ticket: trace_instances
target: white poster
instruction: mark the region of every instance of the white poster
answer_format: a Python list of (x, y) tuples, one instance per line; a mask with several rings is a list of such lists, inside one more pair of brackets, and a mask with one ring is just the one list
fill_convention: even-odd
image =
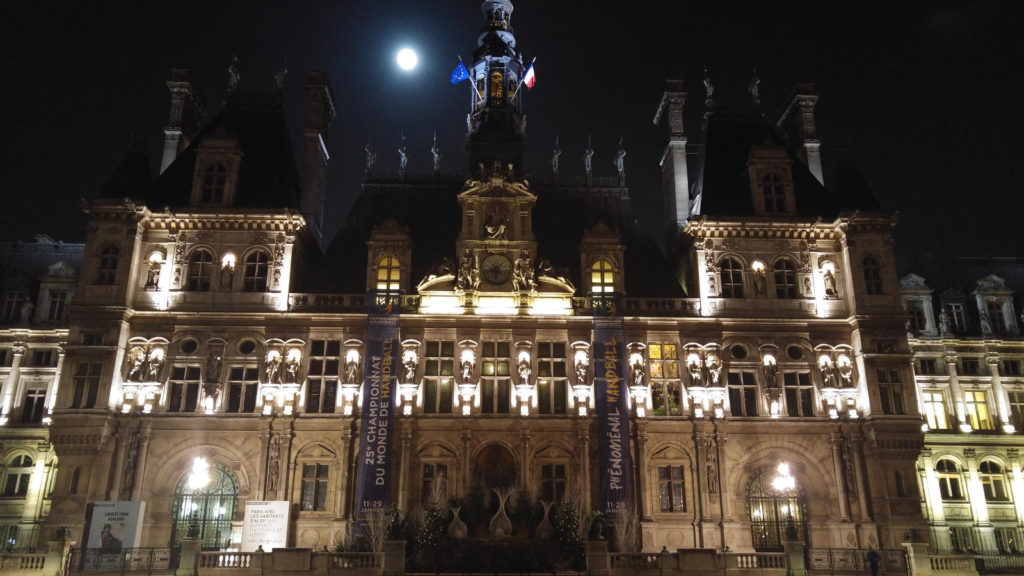
[(89, 549), (105, 552), (118, 552), (124, 549), (139, 547), (141, 543), (142, 522), (145, 510), (145, 503), (140, 501), (100, 501), (94, 503), (89, 536), (87, 543)]
[(254, 552), (260, 545), (266, 553), (275, 548), (282, 548), (287, 546), (288, 529), (290, 505), (289, 501), (246, 501), (241, 549), (242, 552)]

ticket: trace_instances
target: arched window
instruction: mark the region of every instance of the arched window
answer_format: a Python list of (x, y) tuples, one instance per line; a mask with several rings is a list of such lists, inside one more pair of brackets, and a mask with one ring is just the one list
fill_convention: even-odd
[(4, 483), (3, 496), (25, 496), (27, 493), (34, 465), (32, 458), (26, 455), (19, 455), (12, 459), (8, 465), (6, 471), (6, 476)]
[(961, 472), (959, 466), (953, 461), (949, 459), (942, 459), (937, 462), (935, 468), (936, 473), (939, 484), (941, 498), (945, 501), (950, 500), (966, 500), (962, 489)]
[(227, 182), (227, 168), (220, 162), (211, 164), (204, 169), (202, 177), (202, 181), (200, 193), (200, 201), (204, 203), (223, 203)]
[(1006, 482), (1004, 470), (998, 463), (991, 461), (982, 461), (979, 466), (979, 475), (981, 480), (986, 501), (1004, 502), (1009, 500), (1009, 496), (1006, 486)]
[(388, 255), (381, 258), (377, 261), (377, 276), (376, 289), (380, 291), (385, 291), (396, 292), (400, 290), (400, 263), (398, 259), (393, 256)]
[(97, 272), (97, 285), (113, 285), (115, 282), (119, 256), (119, 248), (114, 245), (106, 245), (101, 249), (99, 262)]
[(203, 539), (203, 549), (218, 549), (228, 547), (233, 523), (237, 510), (238, 484), (234, 475), (228, 468), (212, 462), (209, 469), (210, 481), (207, 486), (196, 493), (187, 487), (187, 473), (179, 482), (174, 493), (172, 516), (173, 523), (171, 547), (176, 549), (187, 536), (189, 524), (194, 521), (199, 528), (198, 538)]
[(244, 291), (249, 292), (265, 292), (267, 289), (267, 284), (269, 264), (269, 256), (261, 250), (257, 250), (247, 255), (244, 264)]
[(798, 297), (796, 271), (796, 267), (792, 260), (786, 259), (781, 259), (774, 263), (774, 275), (777, 298), (784, 299), (793, 299)]
[(214, 259), (212, 253), (204, 249), (197, 249), (190, 255), (188, 267), (188, 273), (186, 290), (191, 291), (209, 291)]
[(782, 543), (787, 540), (806, 541), (805, 508), (802, 490), (798, 483), (789, 489), (778, 489), (772, 484), (778, 473), (777, 469), (766, 467), (754, 474), (747, 489), (747, 510), (751, 525), (753, 547), (757, 551), (783, 551)]
[(873, 256), (867, 256), (862, 260), (866, 294), (872, 295), (883, 294), (882, 286), (881, 267), (879, 261)]
[(772, 213), (779, 213), (785, 211), (785, 190), (783, 180), (778, 174), (772, 173), (761, 179), (761, 190), (764, 203), (764, 211)]
[(69, 487), (69, 493), (73, 495), (78, 494), (81, 472), (81, 468), (77, 468), (73, 471)]
[(730, 258), (723, 258), (720, 264), (722, 296), (726, 298), (744, 298), (744, 286), (742, 266), (736, 259)]
[(614, 265), (609, 259), (601, 258), (594, 262), (591, 268), (592, 293), (609, 293), (614, 292)]

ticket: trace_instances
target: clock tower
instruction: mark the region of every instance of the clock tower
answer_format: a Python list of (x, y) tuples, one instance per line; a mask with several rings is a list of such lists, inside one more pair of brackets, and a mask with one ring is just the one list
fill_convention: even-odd
[(513, 8), (510, 0), (485, 0), (481, 7), (485, 22), (477, 41), (477, 48), (474, 53), (474, 62), (469, 66), (471, 107), (467, 119), (467, 155), (470, 172), (475, 172), (480, 164), (489, 167), (496, 161), (504, 165), (512, 163), (517, 171), (524, 172), (526, 119), (522, 109), (525, 87), (522, 82), (528, 66), (523, 62), (523, 57), (516, 47), (516, 41), (510, 21)]

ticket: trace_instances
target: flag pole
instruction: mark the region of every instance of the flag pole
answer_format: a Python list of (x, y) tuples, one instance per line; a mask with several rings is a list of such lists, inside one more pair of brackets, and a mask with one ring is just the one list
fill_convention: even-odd
[[(519, 82), (512, 94), (511, 99), (513, 100), (515, 99), (525, 80), (526, 75), (524, 72), (524, 76)], [(530, 62), (530, 63), (526, 68), (526, 72), (532, 67), (536, 60), (535, 56)]]
[[(482, 93), (477, 89), (476, 84), (474, 79), (471, 75), (468, 79), (478, 99), (478, 102), (484, 100)], [(460, 63), (465, 69), (465, 65), (460, 55), (458, 57)]]

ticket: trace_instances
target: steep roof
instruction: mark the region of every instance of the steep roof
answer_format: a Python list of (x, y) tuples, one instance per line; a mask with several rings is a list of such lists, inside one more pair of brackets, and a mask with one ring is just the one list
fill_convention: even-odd
[(144, 197), (147, 207), (158, 210), (166, 206), (174, 208), (189, 205), (196, 159), (196, 147), (207, 137), (224, 134), (235, 137), (242, 154), (233, 206), (241, 208), (261, 208), (266, 207), (299, 209), (300, 186), (294, 151), (288, 132), (285, 112), (280, 94), (261, 94), (237, 92), (231, 94), (223, 110), (212, 119), (157, 179)]
[(150, 170), (149, 158), (145, 141), (140, 138), (135, 137), (129, 147), (121, 161), (102, 190), (102, 197), (109, 198), (134, 197), (149, 187), (152, 181), (152, 176)]

